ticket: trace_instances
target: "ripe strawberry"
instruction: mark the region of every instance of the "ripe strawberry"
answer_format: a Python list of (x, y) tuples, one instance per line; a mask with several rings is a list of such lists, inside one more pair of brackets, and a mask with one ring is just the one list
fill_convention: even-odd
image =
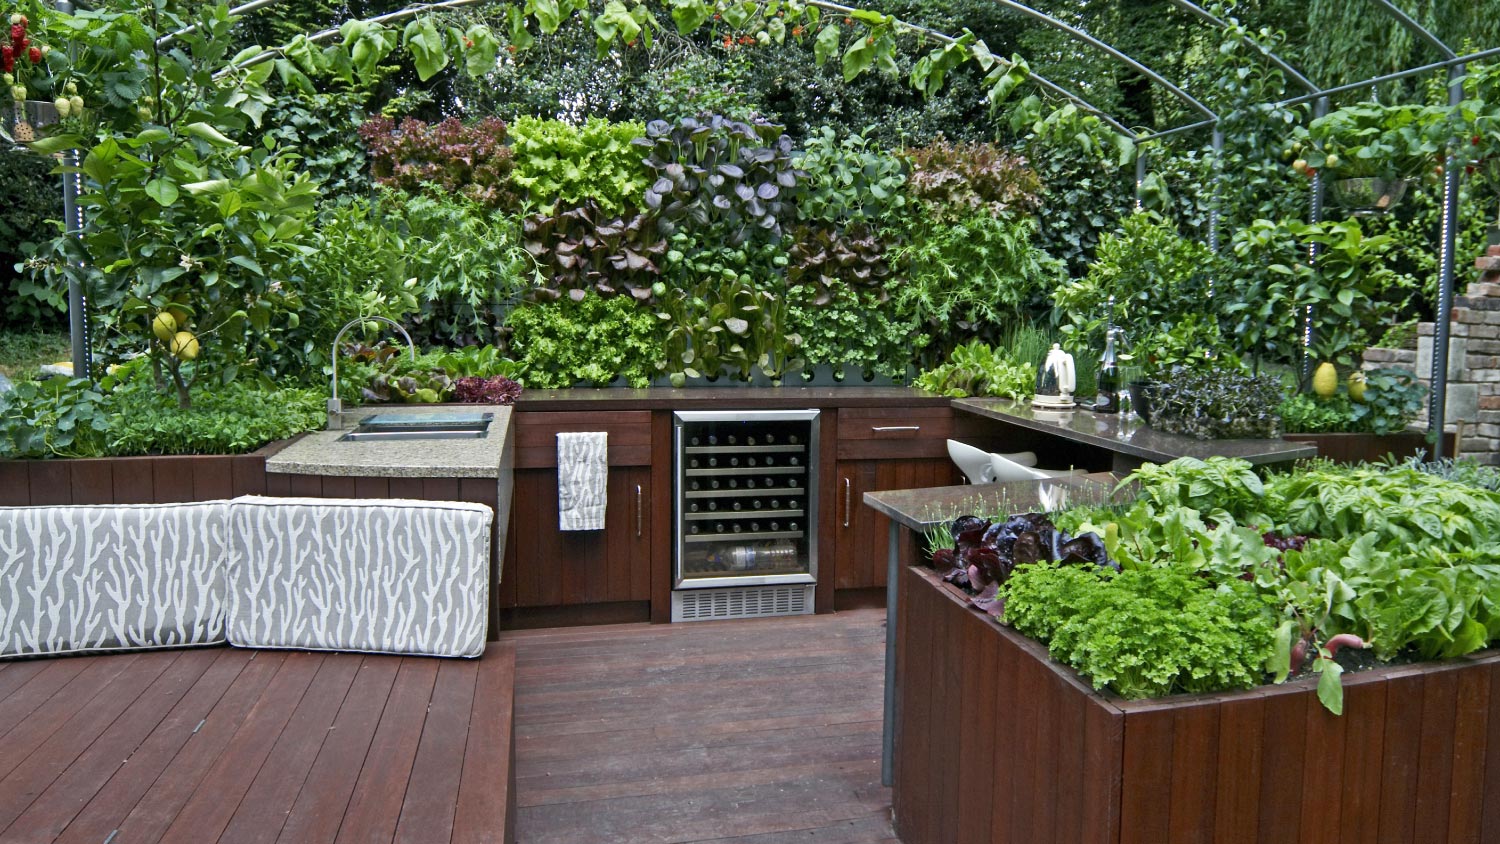
[(28, 57), (32, 64), (39, 64), (42, 60), (42, 52), (40, 48), (35, 46), (29, 47)]

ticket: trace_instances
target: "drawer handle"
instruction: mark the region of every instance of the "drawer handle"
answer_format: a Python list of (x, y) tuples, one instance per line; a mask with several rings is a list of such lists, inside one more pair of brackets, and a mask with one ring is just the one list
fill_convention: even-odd
[(845, 487), (844, 516), (842, 526), (846, 528), (850, 527), (851, 497), (851, 490), (852, 486), (851, 481), (848, 477), (843, 478)]
[(642, 501), (643, 497), (642, 492), (642, 486), (638, 483), (635, 487), (636, 509), (636, 537), (640, 538), (642, 535), (643, 509)]
[(913, 425), (915, 426), (872, 426), (871, 431), (876, 432), (914, 431), (919, 431), (922, 427)]

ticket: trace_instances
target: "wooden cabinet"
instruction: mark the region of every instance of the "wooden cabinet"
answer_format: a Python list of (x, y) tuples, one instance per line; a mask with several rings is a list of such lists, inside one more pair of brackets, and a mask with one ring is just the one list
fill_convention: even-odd
[[(501, 599), (505, 608), (556, 607), (641, 602), (640, 616), (643, 620), (651, 594), (653, 555), (653, 480), (650, 411), (632, 411), (601, 415), (577, 413), (527, 413), (515, 415), (517, 453), (511, 529), (502, 582), (515, 585)], [(603, 431), (608, 434), (609, 458), (605, 528), (597, 531), (563, 531), (559, 529), (556, 435), (564, 431)]]
[(953, 411), (948, 406), (847, 408), (838, 411), (836, 462), (831, 483), (825, 482), (824, 493), (834, 496), (833, 561), (832, 573), (836, 590), (872, 589), (885, 587), (889, 520), (863, 505), (863, 494), (870, 491), (946, 486), (959, 483), (961, 479), (947, 454), (946, 440), (954, 433)]

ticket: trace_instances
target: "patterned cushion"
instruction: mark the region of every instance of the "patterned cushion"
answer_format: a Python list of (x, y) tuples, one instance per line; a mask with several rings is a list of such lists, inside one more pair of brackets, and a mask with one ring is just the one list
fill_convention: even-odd
[(194, 504), (29, 507), (0, 508), (0, 655), (31, 655), (218, 644), (225, 641), (226, 589), (224, 566), (228, 504), (222, 501)]
[(230, 502), (229, 641), (238, 646), (478, 657), (484, 650), (487, 621), (491, 510), (483, 505), (455, 502), (273, 498), (246, 496)]

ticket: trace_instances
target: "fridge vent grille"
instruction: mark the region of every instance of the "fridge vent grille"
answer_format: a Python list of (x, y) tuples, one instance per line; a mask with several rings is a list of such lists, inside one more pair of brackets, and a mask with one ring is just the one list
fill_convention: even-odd
[(715, 588), (678, 591), (673, 593), (673, 621), (690, 621), (783, 616), (808, 614), (813, 611), (813, 586), (808, 584), (747, 587)]

